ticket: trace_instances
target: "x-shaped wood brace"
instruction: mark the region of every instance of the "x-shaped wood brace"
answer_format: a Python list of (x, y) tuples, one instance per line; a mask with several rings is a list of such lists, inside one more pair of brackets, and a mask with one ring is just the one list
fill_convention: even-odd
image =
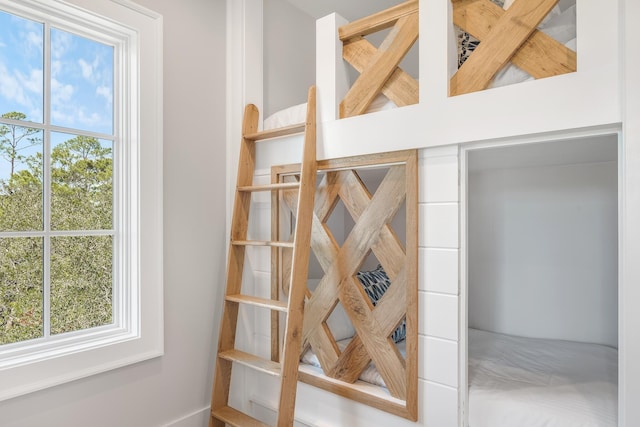
[[(303, 328), (303, 348), (312, 347), (326, 375), (343, 381), (354, 382), (373, 359), (392, 396), (406, 400), (407, 380), (405, 361), (389, 336), (406, 315), (406, 296), (405, 253), (402, 245), (388, 223), (395, 215), (405, 198), (405, 165), (391, 166), (373, 197), (355, 173), (349, 170), (328, 173), (316, 192), (315, 214), (313, 220), (311, 246), (325, 274), (306, 304)], [(392, 281), (391, 285), (374, 308), (355, 275), (369, 251), (373, 251)], [(356, 334), (346, 349), (341, 353), (326, 323), (327, 319), (340, 300), (355, 328)], [(339, 246), (325, 224), (339, 198), (355, 220), (355, 225), (342, 246)], [(295, 193), (285, 195), (285, 202), (290, 206), (295, 206)]]
[(545, 17), (558, 2), (558, 0), (516, 0), (506, 11), (489, 0), (452, 0), (454, 24), (481, 41), (478, 46), (450, 80), (450, 95), (457, 95), (486, 89), (498, 71), (511, 62), (537, 79), (576, 71), (577, 65), (576, 53), (559, 42), (536, 29)]
[[(363, 114), (377, 95), (381, 92), (399, 107), (418, 103), (418, 82), (398, 66), (418, 37), (418, 0), (411, 0), (397, 6), (346, 25), (339, 29), (339, 36), (343, 43), (343, 58), (361, 73), (340, 104), (340, 117), (343, 118)], [(363, 36), (391, 27), (393, 27), (380, 46), (376, 48), (363, 37)]]

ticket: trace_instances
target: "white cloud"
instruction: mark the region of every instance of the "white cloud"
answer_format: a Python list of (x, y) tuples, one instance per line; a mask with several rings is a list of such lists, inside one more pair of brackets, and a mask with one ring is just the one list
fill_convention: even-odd
[(51, 114), (52, 122), (58, 124), (63, 124), (68, 126), (72, 126), (75, 121), (75, 117), (73, 113), (69, 114), (65, 114), (61, 109), (53, 108)]
[(93, 73), (93, 68), (92, 64), (87, 63), (84, 59), (80, 59), (79, 58), (78, 63), (80, 65), (83, 77), (88, 80), (91, 80)]
[(35, 48), (38, 53), (42, 53), (42, 44), (43, 46), (42, 34), (39, 30), (39, 32), (29, 31), (26, 35), (26, 40), (28, 48)]
[(17, 105), (32, 108), (32, 104), (31, 101), (25, 93), (23, 87), (16, 76), (9, 71), (4, 63), (0, 63), (0, 95), (9, 101), (15, 102)]
[(51, 82), (52, 105), (54, 106), (64, 104), (65, 102), (70, 100), (75, 90), (74, 86), (70, 84), (65, 84), (60, 82), (56, 79), (52, 77)]
[(105, 98), (109, 104), (110, 105), (112, 104), (113, 98), (113, 93), (111, 88), (106, 86), (98, 86), (96, 89), (96, 94), (101, 96)]
[(51, 73), (54, 77), (60, 74), (60, 73), (62, 69), (62, 62), (59, 60), (52, 60), (51, 63)]
[(28, 75), (24, 75), (24, 74), (20, 72), (16, 72), (17, 78), (22, 86), (34, 94), (41, 95), (43, 91), (43, 71), (39, 69), (31, 69)]
[(70, 49), (73, 42), (72, 36), (68, 33), (58, 30), (52, 30), (51, 35), (51, 57), (58, 59), (63, 57), (66, 51)]

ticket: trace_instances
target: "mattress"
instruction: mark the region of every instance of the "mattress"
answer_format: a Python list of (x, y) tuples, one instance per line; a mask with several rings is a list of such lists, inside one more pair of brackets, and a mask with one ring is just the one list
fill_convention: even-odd
[(617, 350), (606, 346), (565, 341), (516, 337), (472, 329), (469, 330), (469, 427), (617, 427)]
[[(264, 130), (273, 129), (301, 123), (305, 122), (307, 103), (302, 103), (276, 112), (265, 119), (263, 126)], [(365, 113), (370, 113), (397, 108), (397, 105), (380, 93), (372, 102)]]

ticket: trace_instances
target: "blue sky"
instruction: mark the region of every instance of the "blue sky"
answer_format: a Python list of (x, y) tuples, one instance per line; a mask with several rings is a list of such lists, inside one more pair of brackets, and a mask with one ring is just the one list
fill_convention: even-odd
[[(50, 36), (51, 42), (51, 77), (50, 82), (51, 124), (71, 128), (107, 134), (113, 133), (113, 47), (102, 44), (52, 27)], [(27, 120), (43, 123), (43, 89), (44, 85), (43, 68), (44, 49), (43, 51), (44, 29), (43, 24), (0, 12), (0, 115), (13, 110), (27, 114)], [(7, 178), (8, 162), (0, 158), (0, 179)], [(35, 148), (25, 148), (22, 154), (29, 155)]]

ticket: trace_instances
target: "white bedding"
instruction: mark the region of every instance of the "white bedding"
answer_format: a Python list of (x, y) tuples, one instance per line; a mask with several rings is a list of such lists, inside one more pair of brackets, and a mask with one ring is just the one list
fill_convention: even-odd
[[(263, 124), (263, 129), (265, 130), (278, 128), (305, 122), (306, 116), (306, 111), (307, 103), (302, 103), (279, 111), (266, 118)], [(369, 113), (396, 108), (397, 105), (380, 93), (372, 102), (366, 112)]]
[(616, 427), (617, 423), (617, 350), (606, 346), (565, 341), (523, 338), (469, 329), (469, 427)]
[[(386, 386), (383, 379), (375, 367), (373, 363), (369, 363), (368, 367), (363, 372), (359, 378), (361, 380), (368, 383), (386, 388)], [(317, 357), (310, 347), (303, 355), (300, 362), (320, 368), (320, 364)], [(406, 357), (406, 341), (404, 340), (396, 344), (398, 349), (403, 356)], [(347, 346), (351, 339), (351, 338), (341, 340), (337, 341), (338, 346), (341, 351)]]

